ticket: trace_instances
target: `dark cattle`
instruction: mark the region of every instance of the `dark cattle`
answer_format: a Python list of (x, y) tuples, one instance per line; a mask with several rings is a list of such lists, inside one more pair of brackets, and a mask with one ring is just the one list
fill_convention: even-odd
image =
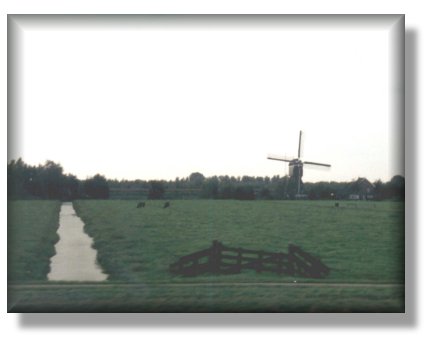
[(163, 207), (163, 208), (167, 208), (170, 207), (170, 202), (165, 202), (164, 206)]
[(339, 203), (337, 201), (335, 204), (335, 207), (339, 207)]
[(137, 208), (144, 208), (145, 206), (145, 202), (140, 202), (137, 204)]

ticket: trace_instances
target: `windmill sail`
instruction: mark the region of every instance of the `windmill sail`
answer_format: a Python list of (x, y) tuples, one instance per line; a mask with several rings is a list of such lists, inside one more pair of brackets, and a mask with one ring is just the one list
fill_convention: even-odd
[(299, 139), (298, 154), (298, 159), (300, 159), (301, 153), (301, 143), (302, 135), (302, 131), (300, 131), (299, 135)]
[(303, 162), (304, 164), (311, 165), (322, 166), (327, 167), (331, 167), (331, 165), (330, 164), (326, 164), (313, 162), (309, 162), (305, 161), (307, 162)]
[(267, 158), (268, 159), (281, 161), (290, 162), (294, 160), (294, 158), (290, 158), (285, 156), (272, 155), (268, 155)]

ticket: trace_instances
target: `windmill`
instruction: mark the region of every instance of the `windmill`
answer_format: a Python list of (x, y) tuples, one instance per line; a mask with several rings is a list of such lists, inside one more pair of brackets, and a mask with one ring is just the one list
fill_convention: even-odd
[(301, 130), (299, 134), (298, 157), (296, 158), (290, 158), (270, 155), (266, 158), (273, 160), (281, 161), (289, 163), (289, 169), (288, 176), (290, 177), (294, 176), (297, 184), (297, 193), (296, 197), (300, 198), (301, 196), (300, 191), (301, 193), (301, 179), (303, 175), (303, 165), (309, 165), (325, 167), (329, 168), (332, 165), (326, 164), (313, 162), (303, 161), (300, 159), (301, 155), (301, 150), (302, 132)]

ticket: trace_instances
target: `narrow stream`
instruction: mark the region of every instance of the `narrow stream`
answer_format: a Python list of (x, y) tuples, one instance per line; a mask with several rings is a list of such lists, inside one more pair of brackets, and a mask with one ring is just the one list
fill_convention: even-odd
[(51, 258), (50, 271), (48, 275), (48, 280), (55, 281), (102, 281), (106, 280), (108, 276), (102, 272), (102, 270), (97, 263), (97, 251), (92, 248), (93, 240), (84, 231), (84, 224), (75, 212), (71, 203), (62, 203), (60, 212), (59, 227), (57, 232), (60, 238), (55, 247), (56, 254)]

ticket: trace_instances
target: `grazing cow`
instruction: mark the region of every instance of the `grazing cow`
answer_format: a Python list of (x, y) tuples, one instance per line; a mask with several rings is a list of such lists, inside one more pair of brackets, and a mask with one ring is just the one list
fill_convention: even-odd
[(339, 203), (337, 201), (335, 204), (335, 207), (339, 207)]
[(170, 207), (170, 202), (165, 202), (164, 206), (163, 207), (163, 208), (167, 208)]
[(137, 204), (137, 208), (144, 208), (145, 206), (145, 202), (140, 202)]

